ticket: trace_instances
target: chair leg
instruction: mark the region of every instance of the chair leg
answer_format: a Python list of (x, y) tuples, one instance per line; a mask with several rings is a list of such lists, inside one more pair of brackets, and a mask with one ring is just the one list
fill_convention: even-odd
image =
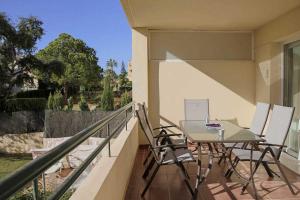
[(152, 158), (150, 162), (146, 168), (142, 176), (144, 180), (145, 179), (146, 179), (150, 171), (155, 163), (155, 158)]
[(181, 170), (182, 174), (184, 178), (184, 181), (186, 185), (192, 196), (194, 195), (193, 189), (192, 188), (188, 180), (189, 178), (189, 177), (185, 168), (181, 162), (180, 161), (177, 165)]
[(222, 153), (221, 157), (219, 159), (218, 164), (219, 166), (224, 158), (224, 161), (226, 161), (226, 157), (225, 153)]
[(276, 159), (274, 158), (276, 164), (280, 172), (281, 173), (284, 180), (287, 184), (291, 192), (291, 193), (295, 195), (296, 194), (290, 183), (285, 174), (283, 170), (282, 169), (280, 162)]
[(246, 189), (249, 184), (251, 179), (254, 175), (258, 168), (261, 162), (261, 160), (258, 160), (255, 165), (255, 167), (252, 173), (252, 175), (251, 173), (248, 181), (242, 188), (241, 194), (243, 194), (243, 193)]
[(145, 166), (147, 162), (149, 157), (150, 157), (151, 153), (150, 149), (149, 151), (148, 149), (148, 153), (143, 163), (144, 167)]
[[(226, 172), (224, 176), (227, 178), (230, 178), (233, 173), (234, 169), (230, 168), (226, 171)], [(235, 157), (234, 161), (233, 162), (233, 167), (236, 167), (239, 161), (238, 157)]]
[(141, 192), (141, 196), (142, 198), (145, 194), (147, 190), (151, 184), (153, 180), (159, 169), (160, 165), (157, 164), (156, 169), (155, 167), (154, 171), (151, 176), (150, 179), (144, 189), (142, 193)]
[(263, 166), (265, 169), (265, 170), (267, 173), (269, 177), (273, 178), (274, 176), (271, 169), (270, 168), (267, 163), (268, 162), (262, 162)]

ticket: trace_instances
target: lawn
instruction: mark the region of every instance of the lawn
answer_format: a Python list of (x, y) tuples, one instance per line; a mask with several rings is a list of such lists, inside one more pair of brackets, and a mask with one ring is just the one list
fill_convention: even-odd
[(4, 177), (13, 172), (17, 169), (24, 165), (32, 160), (32, 158), (31, 156), (17, 155), (4, 155), (0, 154), (0, 179), (4, 178)]

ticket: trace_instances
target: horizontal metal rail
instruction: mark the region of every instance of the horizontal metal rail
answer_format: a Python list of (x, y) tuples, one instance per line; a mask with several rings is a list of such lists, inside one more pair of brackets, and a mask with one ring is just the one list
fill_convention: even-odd
[[(132, 108), (132, 114), (133, 110), (134, 103), (133, 102), (129, 104), (112, 113), (108, 116), (101, 120), (93, 124), (87, 128), (79, 132), (75, 135), (69, 139), (54, 148), (48, 152), (44, 155), (30, 162), (21, 168), (17, 170), (11, 175), (1, 181), (0, 182), (0, 199), (6, 199), (25, 186), (31, 181), (35, 179), (50, 167), (61, 159), (90, 137), (94, 135), (97, 131), (101, 130), (113, 119)], [(50, 198), (53, 199), (57, 199), (64, 194), (64, 193), (76, 180), (91, 162), (105, 146), (109, 143), (111, 138), (116, 134), (118, 129), (122, 126), (124, 122), (127, 124), (127, 117), (119, 124), (108, 136), (89, 156), (65, 181), (61, 186), (56, 189)]]

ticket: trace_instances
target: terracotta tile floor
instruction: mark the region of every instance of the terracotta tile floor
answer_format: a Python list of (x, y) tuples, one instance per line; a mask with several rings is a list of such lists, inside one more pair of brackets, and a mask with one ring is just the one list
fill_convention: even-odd
[[(176, 166), (164, 166), (160, 168), (152, 183), (143, 199), (139, 196), (145, 185), (145, 182), (142, 178), (143, 169), (144, 169), (142, 162), (147, 154), (147, 149), (142, 147), (141, 147), (137, 154), (131, 178), (126, 195), (126, 200), (135, 200), (139, 199), (156, 200), (180, 200), (191, 199), (191, 196), (180, 176), (179, 172)], [(225, 179), (223, 175), (226, 168), (225, 164), (218, 165), (215, 159), (212, 171), (210, 173), (206, 181), (199, 187), (198, 199), (203, 199), (207, 200), (212, 199), (220, 200), (241, 199), (253, 199), (254, 197), (251, 186), (249, 186), (243, 195), (240, 194), (242, 185), (240, 180), (234, 173), (230, 179)], [(263, 168), (259, 168), (255, 176), (255, 183), (259, 199), (300, 199), (300, 187), (300, 176), (285, 168), (284, 169), (288, 178), (293, 183), (297, 195), (292, 194), (285, 183), (277, 177), (275, 178), (269, 178)], [(193, 187), (196, 179), (196, 170), (197, 168), (196, 163), (185, 164), (190, 176), (190, 181)], [(243, 173), (249, 172), (249, 168), (248, 163), (244, 163), (239, 166), (239, 171)], [(277, 173), (279, 171), (275, 166), (270, 167)]]

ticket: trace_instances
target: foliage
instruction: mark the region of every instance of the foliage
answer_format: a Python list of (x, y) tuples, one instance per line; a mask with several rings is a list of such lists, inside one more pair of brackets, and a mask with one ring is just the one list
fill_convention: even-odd
[(122, 60), (121, 69), (121, 74), (123, 74), (127, 73), (125, 68), (125, 64)]
[(23, 84), (33, 84), (33, 78), (31, 73), (33, 69), (39, 69), (42, 71), (45, 65), (32, 54), (35, 52), (35, 46), (37, 42), (42, 36), (44, 32), (42, 26), (43, 23), (35, 17), (24, 18), (20, 18), (18, 23), (15, 26), (10, 20), (4, 13), (0, 13), (0, 98), (6, 99), (10, 96), (12, 92), (12, 88), (16, 86), (20, 86)]
[(82, 96), (81, 94), (80, 99), (79, 106), (81, 111), (90, 111), (88, 104), (83, 94)]
[(22, 91), (20, 92), (15, 95), (13, 95), (17, 98), (48, 98), (49, 94), (50, 96), (51, 90), (44, 90), (40, 89), (38, 90), (34, 90)]
[(112, 88), (113, 89), (117, 89), (117, 79), (118, 77), (115, 71), (114, 70), (118, 65), (117, 61), (113, 59), (109, 59), (106, 64), (105, 78), (107, 76), (111, 77), (110, 78), (110, 84)]
[(70, 111), (73, 109), (73, 103), (74, 105), (73, 98), (72, 96), (68, 98), (67, 101), (67, 110)]
[(58, 61), (63, 64), (64, 68), (63, 71), (62, 76), (58, 76), (55, 74), (51, 74), (39, 73), (39, 77), (47, 76), (51, 82), (55, 82), (64, 87), (64, 91), (65, 97), (67, 97), (68, 91), (68, 86), (80, 86), (91, 87), (99, 82), (102, 70), (97, 64), (98, 60), (96, 53), (94, 49), (87, 46), (85, 42), (79, 39), (77, 39), (66, 33), (61, 33), (58, 38), (53, 41), (45, 48), (41, 50), (37, 53), (37, 57), (45, 62)]
[[(29, 188), (28, 188), (24, 191), (20, 191), (16, 193), (13, 197), (10, 198), (10, 200), (33, 200), (32, 189), (32, 187), (31, 187)], [(74, 190), (73, 189), (69, 189), (58, 199), (63, 200), (69, 200), (74, 192)], [(45, 200), (49, 198), (52, 193), (53, 192), (47, 191), (45, 193), (39, 192), (39, 199), (41, 200)]]
[(110, 77), (108, 76), (106, 76), (104, 80), (104, 88), (101, 99), (101, 103), (100, 106), (102, 110), (106, 111), (110, 111), (114, 109), (114, 103), (113, 90), (112, 92)]
[(107, 69), (109, 73), (114, 71), (114, 67), (115, 69), (118, 65), (117, 61), (113, 59), (109, 59), (106, 64), (107, 68)]
[(48, 109), (53, 110), (63, 110), (64, 106), (64, 100), (63, 96), (60, 91), (57, 90), (53, 95), (51, 93), (48, 98), (48, 104), (47, 102), (48, 108)]
[(128, 92), (126, 91), (122, 94), (121, 99), (121, 107), (125, 106), (126, 105), (132, 101), (132, 100)]
[(127, 70), (126, 72), (124, 61), (122, 64), (121, 72), (118, 78), (119, 91), (123, 93), (126, 91), (130, 91), (132, 88), (131, 82), (128, 80), (127, 75)]
[(5, 110), (10, 113), (13, 112), (28, 110), (38, 111), (43, 110), (46, 108), (47, 100), (44, 98), (16, 98), (12, 99), (7, 99), (5, 105)]
[(54, 99), (52, 94), (51, 92), (48, 98), (47, 104), (47, 108), (49, 109), (53, 109), (53, 107)]

